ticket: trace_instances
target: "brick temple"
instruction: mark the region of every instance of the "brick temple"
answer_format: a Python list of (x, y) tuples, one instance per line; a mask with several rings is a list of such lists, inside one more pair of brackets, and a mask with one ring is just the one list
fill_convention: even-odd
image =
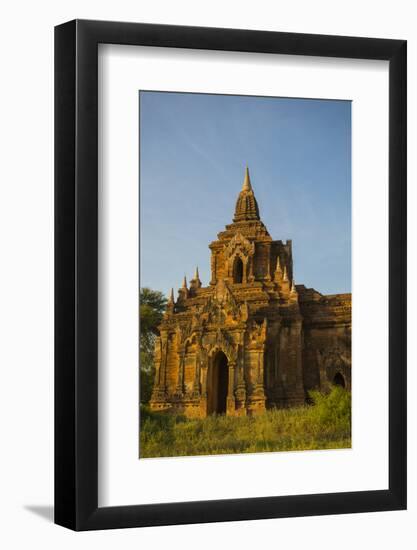
[(150, 405), (153, 410), (178, 412), (190, 417), (204, 417), (211, 414), (241, 415), (259, 413), (270, 407), (290, 407), (305, 404), (310, 389), (328, 390), (333, 383), (351, 389), (351, 294), (323, 295), (319, 292), (294, 282), (293, 273), (292, 242), (272, 239), (260, 217), (258, 204), (246, 169), (243, 186), (237, 199), (233, 220), (209, 246), (211, 253), (211, 279), (209, 286), (203, 287), (197, 269), (188, 286), (185, 277), (176, 302), (172, 290), (155, 345), (155, 381)]

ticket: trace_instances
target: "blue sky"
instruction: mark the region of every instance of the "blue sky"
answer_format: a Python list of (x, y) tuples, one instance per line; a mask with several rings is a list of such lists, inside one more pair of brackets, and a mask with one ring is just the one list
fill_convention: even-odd
[(318, 100), (153, 92), (140, 92), (140, 222), (141, 228), (140, 251), (140, 284), (168, 293), (171, 287), (180, 288), (184, 274), (190, 279), (197, 264), (204, 287), (210, 281), (210, 252), (208, 246), (232, 219), (236, 200), (242, 185), (245, 165), (249, 166), (252, 184), (259, 206), (261, 217), (273, 239), (293, 239), (294, 273), (296, 283), (312, 287), (325, 294), (351, 292), (351, 104), (347, 101)]

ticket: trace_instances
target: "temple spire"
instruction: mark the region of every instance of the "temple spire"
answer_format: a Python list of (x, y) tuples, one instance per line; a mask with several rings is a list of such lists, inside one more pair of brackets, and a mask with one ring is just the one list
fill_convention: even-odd
[(246, 166), (244, 179), (242, 188), (237, 199), (233, 221), (235, 222), (260, 220), (258, 205), (254, 194), (250, 179), (249, 170), (247, 166)]
[(242, 191), (253, 191), (251, 184), (248, 166), (246, 164), (244, 180), (243, 182)]
[(171, 288), (171, 292), (168, 300), (168, 305), (173, 305), (175, 301), (174, 296), (174, 292), (173, 288)]
[(281, 279), (282, 273), (279, 256), (277, 256), (277, 260), (275, 272), (274, 277), (276, 281), (279, 281)]
[(184, 277), (182, 285), (182, 286), (178, 291), (178, 300), (180, 303), (187, 299), (189, 295), (189, 291), (187, 285), (187, 280), (185, 274)]
[(190, 282), (190, 289), (196, 290), (195, 289), (201, 288), (202, 284), (199, 277), (198, 265), (195, 270), (195, 273), (193, 277)]
[(175, 304), (174, 291), (172, 287), (170, 294), (167, 304), (166, 314), (171, 313), (173, 313), (175, 308)]
[(294, 278), (291, 283), (290, 294), (290, 300), (293, 301), (298, 301), (298, 295), (294, 280)]

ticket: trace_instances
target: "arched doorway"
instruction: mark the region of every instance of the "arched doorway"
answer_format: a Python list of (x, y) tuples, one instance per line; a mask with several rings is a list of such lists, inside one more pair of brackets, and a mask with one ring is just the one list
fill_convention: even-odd
[(233, 266), (233, 282), (236, 283), (242, 283), (243, 281), (243, 263), (240, 257), (236, 255)]
[(335, 386), (339, 386), (343, 388), (345, 388), (345, 380), (343, 376), (339, 371), (334, 377), (333, 379), (333, 383)]
[(228, 361), (226, 356), (222, 351), (218, 351), (213, 358), (210, 366), (207, 389), (208, 393), (208, 414), (226, 414), (226, 404), (228, 389)]

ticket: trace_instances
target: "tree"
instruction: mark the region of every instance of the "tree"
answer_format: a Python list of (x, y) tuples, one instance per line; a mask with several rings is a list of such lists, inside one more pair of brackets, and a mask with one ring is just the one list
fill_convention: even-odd
[(150, 290), (152, 289), (145, 287), (140, 289), (140, 388), (140, 397), (141, 403), (148, 403), (151, 396), (154, 377), (155, 373), (154, 360), (154, 348), (156, 336), (158, 335), (158, 326), (162, 320), (163, 314), (165, 310), (167, 301), (164, 295), (159, 291)]

